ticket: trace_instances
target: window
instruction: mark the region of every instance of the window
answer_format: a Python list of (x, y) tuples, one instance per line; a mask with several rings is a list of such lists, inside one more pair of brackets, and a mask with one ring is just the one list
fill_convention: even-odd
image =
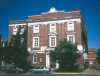
[(56, 47), (56, 36), (51, 36), (49, 42), (49, 46), (52, 47)]
[(39, 48), (39, 37), (33, 37), (33, 48)]
[(22, 27), (20, 31), (21, 36), (23, 33), (24, 35), (24, 29), (26, 28)]
[(51, 37), (51, 46), (55, 46), (55, 37)]
[(50, 24), (50, 29), (49, 27), (50, 31), (51, 32), (55, 33), (56, 31), (56, 25), (54, 24)]
[(70, 42), (75, 43), (75, 36), (73, 35), (67, 35), (67, 40)]
[(67, 25), (67, 30), (70, 31), (74, 31), (74, 22), (68, 22)]
[(16, 35), (18, 30), (18, 27), (15, 25), (13, 28), (13, 35)]
[(39, 33), (39, 25), (33, 25), (33, 33)]
[(33, 63), (37, 63), (37, 55), (35, 55), (37, 54), (33, 55)]

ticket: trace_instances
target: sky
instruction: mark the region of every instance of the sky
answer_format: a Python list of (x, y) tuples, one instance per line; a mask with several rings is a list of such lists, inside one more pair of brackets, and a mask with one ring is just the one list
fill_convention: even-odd
[(86, 25), (87, 29), (88, 46), (90, 48), (100, 48), (100, 0), (0, 0), (0, 34), (1, 34), (3, 39), (8, 39), (8, 27), (9, 21), (16, 20), (26, 19), (28, 15), (29, 16), (34, 15), (38, 15), (42, 13), (43, 12), (48, 12), (51, 7), (55, 7), (58, 11), (63, 10), (67, 12), (68, 11), (74, 10), (76, 9), (80, 9), (81, 11), (82, 16)]

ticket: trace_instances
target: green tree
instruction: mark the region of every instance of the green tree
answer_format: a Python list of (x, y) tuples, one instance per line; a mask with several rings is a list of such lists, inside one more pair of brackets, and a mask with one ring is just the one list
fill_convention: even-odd
[(68, 43), (66, 39), (64, 40), (59, 42), (58, 46), (56, 47), (54, 51), (51, 52), (51, 58), (52, 62), (56, 63), (54, 62), (58, 61), (59, 65), (59, 70), (62, 71), (74, 71), (77, 69), (75, 68), (79, 66), (76, 65), (77, 61), (77, 58), (78, 60), (79, 54), (76, 52), (78, 51), (75, 45), (69, 42)]
[(97, 58), (97, 63), (100, 64), (100, 49), (98, 49), (97, 52), (97, 57), (96, 60)]
[(0, 64), (1, 66), (2, 56), (2, 48), (1, 37), (1, 33), (0, 36)]
[(27, 68), (28, 70), (29, 65), (27, 61), (28, 55), (29, 55), (27, 49), (27, 45), (26, 47), (27, 43), (27, 38), (26, 40), (27, 36), (26, 38), (27, 34), (26, 31), (27, 33), (27, 29), (25, 26), (23, 34), (21, 30), (24, 28), (20, 27), (19, 28), (17, 34), (13, 36), (13, 38), (11, 42), (11, 48), (13, 49), (9, 50), (12, 52), (10, 52), (11, 56), (10, 58), (11, 58), (13, 63), (18, 67), (26, 70)]

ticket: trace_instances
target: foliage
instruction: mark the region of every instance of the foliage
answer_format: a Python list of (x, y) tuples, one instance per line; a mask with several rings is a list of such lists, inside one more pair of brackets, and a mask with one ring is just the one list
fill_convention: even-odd
[(29, 56), (27, 49), (26, 44), (27, 46), (27, 41), (26, 40), (27, 32), (26, 34), (27, 30), (27, 27), (25, 30), (23, 34), (20, 34), (22, 28), (20, 26), (17, 33), (17, 34), (13, 36), (11, 42), (10, 40), (9, 44), (6, 43), (5, 47), (1, 48), (3, 49), (1, 50), (0, 51), (2, 51), (2, 56), (5, 58), (1, 59), (7, 64), (13, 64), (17, 67), (27, 70), (29, 66), (28, 61), (27, 63), (28, 54)]
[(51, 54), (51, 60), (55, 63), (57, 60), (59, 64), (59, 70), (64, 71), (73, 71), (74, 70), (75, 71), (77, 66), (78, 69), (78, 66), (76, 65), (78, 57), (79, 57), (79, 54), (76, 52), (78, 51), (75, 45), (69, 42), (67, 42), (66, 38), (64, 41), (60, 41), (58, 45), (55, 49), (55, 51), (52, 51)]
[(20, 34), (21, 30), (21, 27), (20, 27), (17, 33), (18, 34), (14, 36), (12, 41), (13, 45), (13, 52), (14, 50), (13, 55), (13, 61), (17, 67), (24, 68), (22, 69), (27, 69), (28, 65), (27, 59), (28, 55), (27, 46), (26, 47), (27, 44), (26, 39), (27, 33), (26, 32), (28, 30), (25, 30), (25, 32), (23, 34)]

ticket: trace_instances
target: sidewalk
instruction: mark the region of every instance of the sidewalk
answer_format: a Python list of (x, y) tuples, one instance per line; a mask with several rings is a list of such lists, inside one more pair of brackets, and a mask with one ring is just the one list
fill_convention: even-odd
[(65, 72), (64, 73), (62, 72), (53, 72), (50, 74), (65, 74), (78, 75), (82, 75), (86, 74), (91, 75), (100, 75), (100, 70), (90, 69), (86, 69), (86, 70), (82, 72), (76, 73), (72, 72), (74, 73), (71, 73), (67, 72), (69, 73)]
[(85, 71), (80, 74), (82, 74), (95, 75), (100, 75), (100, 70), (90, 69), (86, 69)]
[(69, 73), (63, 72), (65, 73), (59, 72), (54, 72), (50, 74), (66, 74), (77, 75), (81, 73)]

